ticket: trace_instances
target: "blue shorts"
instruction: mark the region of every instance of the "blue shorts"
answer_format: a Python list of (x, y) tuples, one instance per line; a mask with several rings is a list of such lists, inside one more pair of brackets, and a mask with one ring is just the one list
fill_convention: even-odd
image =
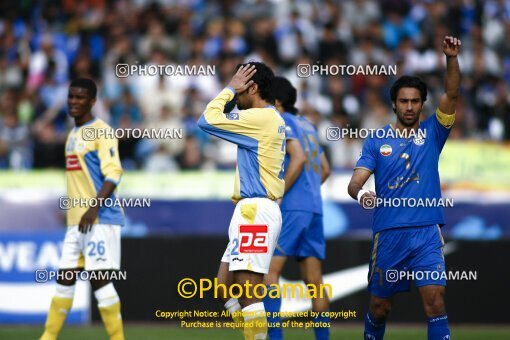
[(325, 260), (325, 243), (323, 225), (323, 215), (310, 212), (300, 211), (282, 211), (282, 218), (283, 222), (282, 227), (274, 253), (274, 256), (293, 256), (298, 258), (315, 257), (321, 260)]
[(368, 289), (372, 295), (383, 298), (390, 297), (399, 292), (410, 290), (410, 281), (414, 280), (416, 286), (437, 285), (446, 286), (445, 263), (443, 253), (444, 242), (438, 224), (429, 226), (398, 228), (384, 230), (375, 234), (373, 239), (368, 279)]

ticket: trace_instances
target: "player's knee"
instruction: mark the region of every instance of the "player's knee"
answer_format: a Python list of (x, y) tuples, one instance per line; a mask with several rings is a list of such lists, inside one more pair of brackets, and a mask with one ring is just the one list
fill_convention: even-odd
[(373, 299), (370, 306), (370, 311), (375, 320), (380, 321), (384, 321), (390, 313), (391, 311), (391, 302), (387, 300), (377, 299)]
[(266, 285), (277, 284), (278, 284), (279, 280), (279, 274), (270, 270), (268, 273), (269, 274), (264, 275), (263, 283)]
[(238, 298), (238, 301), (241, 307), (244, 308), (250, 305), (260, 302), (260, 299), (255, 298), (251, 293), (250, 295), (251, 297), (244, 296)]
[(228, 264), (222, 262), (220, 265), (218, 272), (216, 277), (218, 284), (226, 285), (227, 287), (231, 285), (233, 282), (233, 274), (229, 270)]
[(59, 275), (57, 275), (57, 280), (55, 281), (59, 284), (66, 286), (71, 286), (75, 284), (76, 282), (76, 272), (72, 270), (59, 270)]
[(323, 282), (322, 281), (322, 277), (320, 274), (316, 275), (315, 274), (313, 275), (307, 275), (304, 279), (305, 284), (314, 286), (317, 289), (319, 289)]
[(107, 284), (111, 282), (109, 280), (99, 279), (91, 279), (90, 282), (91, 285), (93, 290), (95, 291), (107, 285)]
[(425, 311), (428, 317), (431, 317), (445, 314), (445, 307), (444, 298), (442, 294), (434, 294), (424, 300), (424, 303)]

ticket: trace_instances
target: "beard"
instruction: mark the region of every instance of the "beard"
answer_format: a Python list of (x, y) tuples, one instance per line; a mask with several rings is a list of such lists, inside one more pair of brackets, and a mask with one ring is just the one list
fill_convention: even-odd
[(411, 118), (405, 117), (406, 113), (401, 113), (397, 114), (397, 118), (398, 120), (403, 126), (410, 127), (414, 126), (419, 120), (421, 111), (416, 113), (413, 113), (413, 117)]
[(239, 110), (245, 110), (250, 108), (250, 106), (246, 103), (244, 101), (242, 102), (239, 100), (238, 99), (236, 104)]

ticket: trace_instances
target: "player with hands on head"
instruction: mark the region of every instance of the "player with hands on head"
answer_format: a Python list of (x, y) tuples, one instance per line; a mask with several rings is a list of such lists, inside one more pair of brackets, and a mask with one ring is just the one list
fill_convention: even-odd
[[(281, 212), (278, 203), (284, 194), (283, 163), (285, 152), (285, 124), (275, 107), (272, 84), (274, 75), (271, 69), (261, 62), (251, 62), (239, 65), (231, 81), (207, 106), (197, 125), (206, 132), (237, 145), (237, 165), (232, 200), (236, 206), (229, 227), (229, 241), (221, 261), (217, 276), (219, 283), (230, 287), (234, 282), (251, 291), (243, 291), (238, 299), (228, 296), (224, 296), (225, 308), (232, 314), (237, 325), (243, 325), (245, 339), (267, 339), (267, 324), (264, 305), (258, 297), (261, 293), (254, 294), (253, 287), (262, 283), (264, 274), (267, 274), (282, 222)], [(237, 107), (242, 111), (226, 113), (225, 106), (236, 98)]]

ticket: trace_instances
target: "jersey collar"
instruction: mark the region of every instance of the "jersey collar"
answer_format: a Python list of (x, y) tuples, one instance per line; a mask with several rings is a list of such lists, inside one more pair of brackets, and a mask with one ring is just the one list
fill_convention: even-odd
[(93, 119), (78, 127), (79, 126), (75, 126), (73, 129), (73, 132), (76, 132), (80, 128), (94, 123), (97, 119), (96, 117), (93, 117)]

